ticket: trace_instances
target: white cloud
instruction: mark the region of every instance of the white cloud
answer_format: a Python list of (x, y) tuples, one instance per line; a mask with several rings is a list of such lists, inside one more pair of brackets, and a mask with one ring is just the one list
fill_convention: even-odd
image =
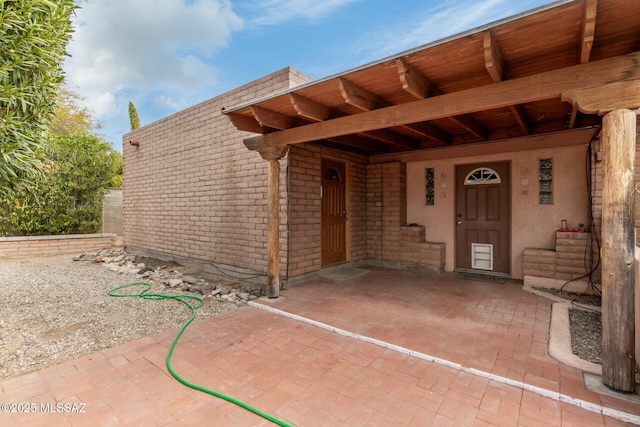
[[(412, 18), (403, 24), (402, 28), (391, 27), (386, 31), (365, 35), (367, 42), (363, 50), (370, 50), (376, 59), (381, 56), (393, 54), (466, 31), (487, 23), (513, 14), (514, 3), (510, 0), (448, 0), (439, 2), (434, 6), (427, 9), (415, 9), (412, 14)], [(372, 44), (371, 40), (376, 40)]]
[(261, 0), (257, 0), (251, 5), (252, 14), (255, 14), (255, 18), (251, 19), (251, 24), (263, 26), (280, 24), (284, 22), (297, 20), (299, 19), (314, 20), (323, 18), (338, 9), (348, 4), (360, 0)]
[(184, 100), (177, 100), (172, 97), (164, 95), (158, 95), (153, 98), (153, 104), (158, 110), (171, 111), (177, 111), (185, 107)]
[(242, 28), (243, 22), (233, 11), (229, 0), (93, 0), (89, 2), (81, 2), (74, 21), (76, 30), (68, 49), (72, 56), (65, 63), (68, 85), (78, 89), (79, 93), (87, 98), (87, 106), (101, 118), (118, 112), (115, 106), (116, 99), (133, 90), (139, 96), (149, 94), (159, 89), (184, 93), (196, 93), (204, 87), (211, 86), (216, 75), (215, 68), (210, 62), (211, 56), (219, 49), (225, 47), (232, 33)]

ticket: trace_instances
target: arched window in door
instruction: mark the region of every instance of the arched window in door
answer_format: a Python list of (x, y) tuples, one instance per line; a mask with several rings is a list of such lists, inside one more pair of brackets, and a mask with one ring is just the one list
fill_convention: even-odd
[(492, 184), (501, 183), (501, 179), (498, 173), (492, 169), (488, 168), (481, 167), (473, 170), (469, 173), (465, 179), (464, 185), (471, 185)]
[(327, 181), (333, 181), (340, 182), (343, 180), (342, 179), (339, 172), (334, 168), (330, 168), (325, 172), (324, 179)]

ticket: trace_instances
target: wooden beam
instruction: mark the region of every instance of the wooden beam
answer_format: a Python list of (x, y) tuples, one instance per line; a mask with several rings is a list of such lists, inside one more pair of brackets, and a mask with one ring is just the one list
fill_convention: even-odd
[(484, 51), (485, 67), (494, 82), (498, 82), (503, 80), (504, 60), (501, 52), (494, 38), (492, 30), (484, 31), (483, 45)]
[(297, 114), (302, 117), (315, 121), (323, 121), (329, 119), (331, 115), (331, 108), (294, 93), (289, 94), (291, 103)]
[(269, 298), (276, 298), (279, 296), (280, 286), (279, 275), (280, 277), (279, 254), (279, 191), (280, 165), (278, 160), (270, 160), (268, 163), (268, 206), (269, 210), (268, 225), (268, 248), (267, 271), (267, 294)]
[(428, 139), (448, 146), (451, 142), (451, 137), (448, 133), (433, 125), (427, 122), (422, 122), (405, 126), (405, 128), (410, 130), (418, 135), (421, 140)]
[(579, 57), (580, 63), (584, 63), (589, 62), (594, 40), (597, 10), (597, 0), (587, 0), (585, 3), (582, 26)]
[(370, 111), (387, 104), (384, 100), (349, 81), (340, 77), (337, 80), (341, 93), (346, 104), (350, 105), (364, 111)]
[(374, 131), (362, 132), (361, 134), (369, 138), (382, 142), (393, 145), (395, 145), (410, 149), (416, 149), (419, 143), (419, 141), (401, 134), (391, 131), (387, 129), (372, 130)]
[(640, 80), (631, 81), (617, 82), (603, 85), (595, 88), (579, 89), (566, 92), (562, 95), (562, 100), (570, 102), (585, 114), (605, 114), (611, 111), (624, 108), (629, 109), (635, 109), (640, 107)]
[[(403, 89), (407, 92), (411, 94), (417, 99), (423, 99), (433, 95), (439, 95), (443, 93), (436, 87), (431, 84), (421, 72), (411, 65), (404, 58), (400, 58), (395, 60), (399, 78)], [(411, 131), (417, 131), (429, 139), (446, 144), (450, 144), (451, 138), (449, 134), (434, 126), (430, 125), (432, 128), (432, 132), (424, 133), (418, 125), (414, 124), (404, 125)], [(472, 125), (473, 119), (469, 117), (466, 120), (467, 126), (463, 126), (465, 129), (472, 128), (477, 131), (482, 128), (479, 124)], [(451, 118), (457, 125), (461, 125), (460, 121), (456, 118)], [(484, 133), (484, 128), (481, 132)]]
[(250, 108), (256, 120), (261, 126), (266, 127), (277, 129), (286, 129), (291, 127), (292, 123), (292, 118), (289, 116), (257, 106), (251, 106)]
[[(504, 76), (504, 72), (505, 62), (502, 54), (496, 42), (492, 31), (490, 29), (484, 33), (484, 38), (483, 43), (484, 49), (485, 67), (493, 81), (497, 83), (503, 80)], [(517, 123), (524, 133), (528, 135), (530, 132), (530, 126), (523, 111), (518, 106), (514, 105), (509, 107), (509, 108)]]
[(257, 144), (250, 139), (243, 140), (244, 144), (249, 150), (254, 151), (258, 151), (261, 156), (264, 160), (273, 160), (282, 158), (287, 153), (289, 146), (285, 144), (281, 145), (269, 145), (265, 146)]
[(604, 384), (615, 390), (631, 393), (635, 391), (635, 357), (634, 295), (635, 279), (634, 186), (634, 166), (636, 146), (636, 114), (629, 110), (616, 110), (604, 116), (602, 132), (603, 168), (602, 211), (602, 376)]
[(486, 130), (483, 126), (470, 116), (464, 115), (455, 116), (448, 117), (458, 125), (462, 127), (468, 132), (476, 136), (482, 140), (486, 140), (487, 134)]
[(257, 121), (254, 117), (250, 117), (243, 115), (235, 113), (227, 113), (227, 118), (228, 116), (232, 123), (238, 130), (245, 131), (255, 133), (264, 133), (264, 129)]
[[(381, 134), (365, 135), (373, 139), (352, 135), (348, 137), (336, 137), (328, 139), (337, 143), (371, 152), (375, 154), (381, 154), (386, 152), (386, 145), (382, 145), (377, 141), (382, 141), (386, 143), (396, 143), (397, 135), (386, 132), (384, 138)], [(296, 94), (292, 93), (290, 99), (294, 108), (299, 115), (313, 121), (323, 121), (332, 116), (343, 116), (344, 114), (333, 110), (329, 107)]]
[[(581, 63), (589, 62), (594, 40), (597, 9), (597, 0), (585, 0), (582, 27), (580, 42), (579, 61)], [(574, 128), (577, 117), (578, 109), (577, 104), (573, 104), (568, 127), (570, 129)]]
[(422, 99), (429, 96), (430, 88), (430, 84), (423, 74), (406, 62), (403, 58), (400, 58), (395, 60), (401, 84), (403, 89), (414, 96), (418, 99)]
[(388, 144), (380, 142), (377, 140), (373, 140), (369, 138), (358, 135), (346, 135), (327, 139), (327, 141), (331, 141), (341, 145), (355, 148), (374, 154), (384, 154), (388, 152)]
[(486, 110), (548, 99), (559, 98), (564, 93), (580, 89), (596, 88), (608, 83), (640, 80), (640, 51), (632, 54), (573, 66), (565, 68), (446, 94), (357, 114), (293, 128), (251, 138), (257, 146), (293, 144), (397, 126)]

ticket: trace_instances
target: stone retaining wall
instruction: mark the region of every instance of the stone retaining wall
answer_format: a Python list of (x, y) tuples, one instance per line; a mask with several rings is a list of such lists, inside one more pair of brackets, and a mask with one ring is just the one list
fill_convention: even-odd
[(39, 236), (28, 236), (8, 237), (0, 238), (0, 259), (45, 256), (64, 254), (79, 253), (100, 250), (113, 247), (115, 243), (116, 234), (83, 234), (81, 235)]

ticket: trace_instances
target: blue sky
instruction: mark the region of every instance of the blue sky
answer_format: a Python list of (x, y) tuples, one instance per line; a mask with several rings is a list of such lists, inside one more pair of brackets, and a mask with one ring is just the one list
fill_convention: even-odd
[(85, 98), (85, 105), (105, 125), (98, 132), (117, 149), (121, 149), (122, 135), (130, 130), (127, 108), (129, 100), (136, 104), (142, 126), (287, 66), (291, 66), (314, 79), (325, 77), (446, 37), (553, 2), (546, 0), (233, 0), (78, 0), (79, 9), (74, 19), (75, 32), (67, 50), (71, 55), (64, 64), (68, 87)]

